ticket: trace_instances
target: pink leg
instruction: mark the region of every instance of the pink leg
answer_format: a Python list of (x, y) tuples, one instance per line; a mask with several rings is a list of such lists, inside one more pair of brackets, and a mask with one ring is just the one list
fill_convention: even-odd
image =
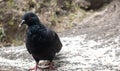
[(37, 65), (33, 68), (29, 69), (29, 71), (33, 70), (37, 71), (38, 68), (42, 70), (44, 69), (55, 70), (55, 67), (53, 62), (50, 62), (49, 65), (49, 67), (43, 68), (38, 67), (38, 64), (35, 64)]
[(29, 69), (29, 71), (33, 70), (37, 71), (38, 65), (37, 63), (36, 66), (33, 68)]
[(50, 62), (49, 67), (50, 70), (55, 70), (55, 67), (53, 62)]

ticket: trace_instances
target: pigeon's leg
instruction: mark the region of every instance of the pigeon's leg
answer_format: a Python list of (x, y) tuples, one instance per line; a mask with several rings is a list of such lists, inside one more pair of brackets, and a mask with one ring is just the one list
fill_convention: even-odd
[(55, 70), (55, 67), (53, 62), (50, 62), (49, 65), (49, 69), (51, 70)]
[(55, 69), (55, 67), (53, 62), (51, 61), (53, 60), (49, 61), (48, 65), (49, 66), (44, 69), (56, 70)]
[(29, 71), (33, 70), (37, 71), (38, 64), (36, 64), (36, 66), (30, 69), (29, 70)]
[(33, 70), (37, 71), (39, 60), (37, 59), (35, 59), (36, 63), (36, 66), (33, 68), (29, 69), (30, 71)]

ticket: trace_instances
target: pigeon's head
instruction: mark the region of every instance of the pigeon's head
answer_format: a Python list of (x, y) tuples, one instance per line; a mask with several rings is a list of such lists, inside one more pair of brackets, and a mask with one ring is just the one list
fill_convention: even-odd
[(36, 22), (39, 22), (39, 19), (36, 14), (35, 14), (31, 12), (24, 14), (24, 17), (23, 15), (22, 20), (20, 24), (19, 25), (20, 28), (23, 24), (27, 24), (29, 26), (36, 24)]

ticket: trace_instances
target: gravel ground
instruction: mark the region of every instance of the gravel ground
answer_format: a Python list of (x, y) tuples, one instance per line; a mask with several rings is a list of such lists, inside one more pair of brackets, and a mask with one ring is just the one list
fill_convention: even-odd
[[(119, 37), (120, 36), (111, 38), (108, 40), (101, 40), (97, 41), (91, 40), (86, 40), (86, 35), (80, 35), (82, 36), (68, 37), (61, 37), (61, 40), (63, 44), (63, 48), (59, 54), (57, 54), (57, 58), (54, 61), (57, 68), (58, 69), (54, 71), (119, 71), (120, 69), (120, 47), (119, 49), (120, 43), (119, 45), (120, 41)], [(0, 51), (0, 66), (1, 70), (0, 71), (28, 71), (29, 68), (34, 66), (35, 64), (34, 60), (33, 59), (29, 54), (24, 46), (20, 46), (18, 47), (13, 47), (1, 48)]]
[[(96, 12), (96, 13), (89, 17), (88, 17), (81, 22), (76, 28), (72, 29), (69, 31), (62, 33), (61, 39), (63, 46), (63, 47), (60, 53), (57, 54), (55, 59), (54, 62), (57, 69), (54, 71), (120, 71), (120, 30), (120, 1), (118, 0), (113, 0), (113, 2), (104, 9), (101, 11)], [(0, 71), (29, 71), (27, 70), (35, 65), (35, 62), (32, 57), (27, 51), (25, 47), (26, 46), (20, 46), (18, 47), (12, 47), (0, 48)]]

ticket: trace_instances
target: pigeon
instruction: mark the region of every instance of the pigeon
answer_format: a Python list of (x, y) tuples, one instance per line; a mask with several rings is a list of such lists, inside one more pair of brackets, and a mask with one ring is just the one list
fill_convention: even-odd
[(37, 67), (38, 69), (39, 67), (38, 65), (40, 60), (48, 60), (49, 62), (47, 69), (55, 69), (54, 65), (53, 60), (55, 57), (56, 53), (60, 52), (61, 48), (62, 48), (62, 44), (57, 33), (49, 28), (48, 28), (42, 24), (38, 17), (35, 13), (31, 12), (28, 12), (23, 15), (21, 23), (20, 22), (19, 27), (22, 27), (23, 24), (25, 24), (29, 27), (27, 27), (26, 35), (26, 39), (25, 43), (27, 50), (32, 56), (34, 59), (36, 63), (36, 66), (33, 68), (29, 70), (33, 70), (37, 71)]

